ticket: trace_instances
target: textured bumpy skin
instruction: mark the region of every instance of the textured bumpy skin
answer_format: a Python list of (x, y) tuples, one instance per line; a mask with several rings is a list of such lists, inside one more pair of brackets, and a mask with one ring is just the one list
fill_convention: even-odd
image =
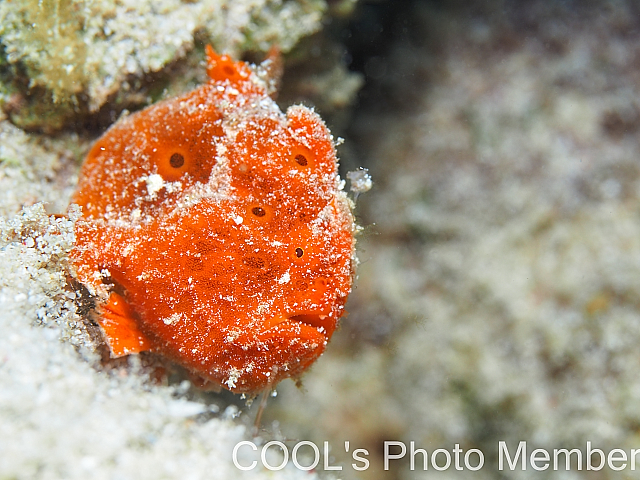
[(322, 352), (335, 329), (351, 285), (354, 248), (354, 225), (350, 206), (337, 173), (336, 157), (331, 137), (319, 116), (304, 106), (290, 107), (285, 116), (268, 94), (268, 83), (246, 64), (218, 55), (208, 48), (208, 83), (189, 94), (153, 105), (116, 123), (95, 145), (85, 161), (73, 202), (83, 206), (83, 216), (76, 224), (77, 243), (73, 256), (77, 277), (95, 294), (104, 296), (99, 321), (113, 357), (148, 350), (158, 352), (207, 380), (235, 392), (256, 392), (304, 371)]

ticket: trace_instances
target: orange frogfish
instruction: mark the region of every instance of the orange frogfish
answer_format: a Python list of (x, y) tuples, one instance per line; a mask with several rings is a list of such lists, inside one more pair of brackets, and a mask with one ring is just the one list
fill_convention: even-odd
[(284, 378), (298, 376), (322, 354), (337, 325), (351, 287), (354, 261), (354, 218), (338, 172), (333, 138), (319, 116), (304, 106), (291, 106), (284, 115), (269, 95), (271, 82), (261, 74), (272, 59), (259, 68), (217, 54), (207, 47), (209, 82), (188, 94), (156, 104), (120, 120), (97, 141), (86, 158), (72, 202), (82, 206), (83, 216), (76, 222), (76, 245), (71, 257), (77, 279), (104, 301), (98, 308), (98, 322), (113, 357), (151, 350), (186, 368), (196, 376), (234, 392), (257, 392), (271, 387)]

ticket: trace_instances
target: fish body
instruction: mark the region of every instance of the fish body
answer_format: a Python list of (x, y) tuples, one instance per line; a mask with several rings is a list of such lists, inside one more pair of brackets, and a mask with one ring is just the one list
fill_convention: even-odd
[(269, 83), (248, 65), (207, 50), (209, 82), (188, 94), (158, 103), (118, 121), (92, 147), (81, 170), (78, 188), (71, 202), (81, 205), (84, 215), (76, 222), (76, 245), (72, 255), (76, 278), (104, 300), (98, 311), (100, 325), (113, 357), (150, 350), (180, 364), (201, 378), (235, 392), (259, 392), (285, 378), (298, 376), (322, 354), (336, 327), (352, 284), (355, 228), (350, 201), (342, 189), (332, 137), (320, 117), (305, 106), (292, 106), (284, 114), (269, 95)]

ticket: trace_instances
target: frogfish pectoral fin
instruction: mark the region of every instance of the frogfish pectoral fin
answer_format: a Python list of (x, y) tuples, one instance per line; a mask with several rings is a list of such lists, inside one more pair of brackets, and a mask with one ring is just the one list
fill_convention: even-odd
[(143, 352), (151, 349), (151, 343), (148, 339), (140, 330), (134, 317), (133, 311), (124, 298), (119, 294), (112, 292), (106, 305), (102, 307), (101, 315), (98, 321), (110, 350), (112, 359), (131, 354)]

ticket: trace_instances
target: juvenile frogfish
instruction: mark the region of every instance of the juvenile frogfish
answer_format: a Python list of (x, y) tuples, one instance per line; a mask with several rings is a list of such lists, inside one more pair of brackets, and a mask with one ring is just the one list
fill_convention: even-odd
[(351, 287), (354, 261), (354, 224), (351, 201), (342, 189), (333, 140), (323, 121), (312, 109), (294, 105), (284, 114), (269, 95), (271, 83), (260, 72), (264, 70), (219, 54), (207, 47), (209, 82), (188, 94), (158, 103), (118, 121), (97, 141), (86, 158), (72, 202), (82, 206), (83, 216), (76, 222), (76, 245), (71, 257), (77, 279), (102, 301), (97, 310), (99, 323), (112, 358), (150, 350), (184, 367), (200, 378), (234, 392), (259, 392), (288, 377), (297, 377), (322, 354), (338, 323)]

